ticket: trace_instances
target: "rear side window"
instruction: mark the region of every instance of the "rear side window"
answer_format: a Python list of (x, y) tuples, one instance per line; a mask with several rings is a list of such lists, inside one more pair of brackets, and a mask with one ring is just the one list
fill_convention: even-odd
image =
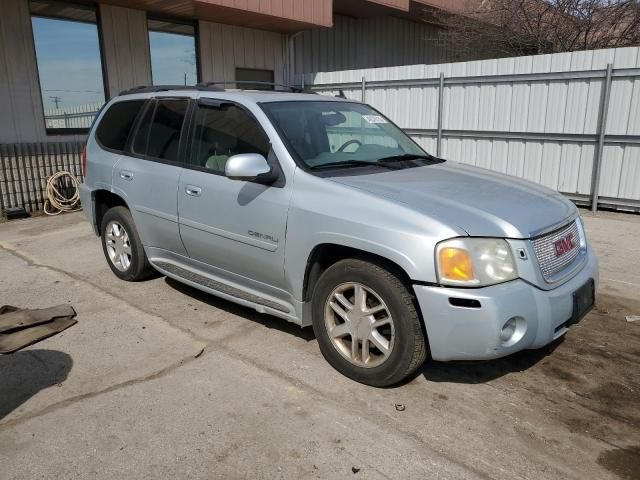
[(233, 155), (245, 153), (258, 153), (267, 158), (270, 148), (269, 141), (256, 120), (240, 107), (227, 103), (222, 103), (219, 107), (199, 106), (197, 110), (195, 131), (192, 148), (192, 165), (199, 166), (218, 173), (224, 173), (226, 162)]
[(157, 159), (177, 162), (179, 158), (179, 151), (180, 139), (189, 100), (177, 99), (168, 99), (158, 101), (148, 109), (141, 122), (133, 142), (133, 152)]
[(97, 128), (96, 132), (96, 136), (100, 144), (105, 148), (118, 151), (124, 150), (132, 127), (145, 102), (144, 100), (121, 101), (113, 105), (106, 111)]
[(144, 155), (146, 154), (148, 140), (156, 105), (156, 101), (151, 101), (141, 120), (132, 143), (132, 151), (137, 154)]

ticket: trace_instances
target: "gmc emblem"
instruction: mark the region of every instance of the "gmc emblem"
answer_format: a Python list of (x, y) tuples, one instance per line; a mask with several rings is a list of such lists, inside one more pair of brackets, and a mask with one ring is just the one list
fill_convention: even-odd
[(574, 240), (574, 235), (575, 234), (571, 233), (555, 242), (554, 243), (556, 257), (559, 257), (566, 253), (570, 251), (576, 246)]

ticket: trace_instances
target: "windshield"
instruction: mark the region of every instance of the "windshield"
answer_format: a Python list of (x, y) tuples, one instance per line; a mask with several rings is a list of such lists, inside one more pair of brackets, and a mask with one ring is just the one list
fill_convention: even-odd
[(364, 166), (394, 169), (415, 167), (439, 161), (423, 151), (409, 136), (370, 107), (357, 103), (330, 101), (291, 101), (285, 102), (262, 103), (261, 106), (280, 130), (293, 154), (310, 169), (315, 170)]

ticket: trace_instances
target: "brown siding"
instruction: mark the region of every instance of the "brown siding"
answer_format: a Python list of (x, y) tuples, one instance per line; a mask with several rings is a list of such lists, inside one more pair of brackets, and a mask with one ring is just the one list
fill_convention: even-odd
[(196, 0), (195, 3), (203, 5), (212, 5), (261, 14), (284, 19), (294, 20), (298, 22), (321, 26), (332, 26), (332, 0)]
[(250, 68), (274, 70), (275, 82), (282, 82), (285, 74), (284, 56), (285, 36), (278, 33), (248, 28), (200, 21), (199, 26), (199, 31), (201, 76), (203, 81), (235, 81), (235, 68)]
[(101, 24), (103, 41), (103, 53), (106, 69), (108, 92), (109, 97), (117, 95), (122, 90), (140, 85), (151, 85), (151, 73), (146, 12), (142, 11), (101, 4), (100, 9)]
[(438, 8), (443, 10), (447, 10), (453, 12), (462, 12), (469, 9), (477, 8), (482, 2), (479, 0), (413, 0), (417, 3)]
[(174, 0), (170, 2), (162, 0), (102, 0), (104, 3), (143, 10), (159, 16), (175, 16), (213, 22), (238, 25), (274, 31), (293, 32), (316, 26), (330, 27), (332, 23), (332, 0)]
[(408, 11), (410, 3), (409, 0), (366, 0), (371, 3), (375, 3), (392, 8), (401, 10)]

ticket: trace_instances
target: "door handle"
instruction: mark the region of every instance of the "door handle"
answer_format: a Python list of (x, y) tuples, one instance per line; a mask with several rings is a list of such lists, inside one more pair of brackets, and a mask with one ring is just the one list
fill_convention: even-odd
[(202, 189), (199, 187), (192, 185), (188, 185), (185, 187), (185, 191), (187, 195), (198, 197), (201, 195)]
[(132, 172), (121, 170), (119, 173), (120, 178), (125, 180), (129, 181), (133, 180), (134, 176), (134, 175)]

